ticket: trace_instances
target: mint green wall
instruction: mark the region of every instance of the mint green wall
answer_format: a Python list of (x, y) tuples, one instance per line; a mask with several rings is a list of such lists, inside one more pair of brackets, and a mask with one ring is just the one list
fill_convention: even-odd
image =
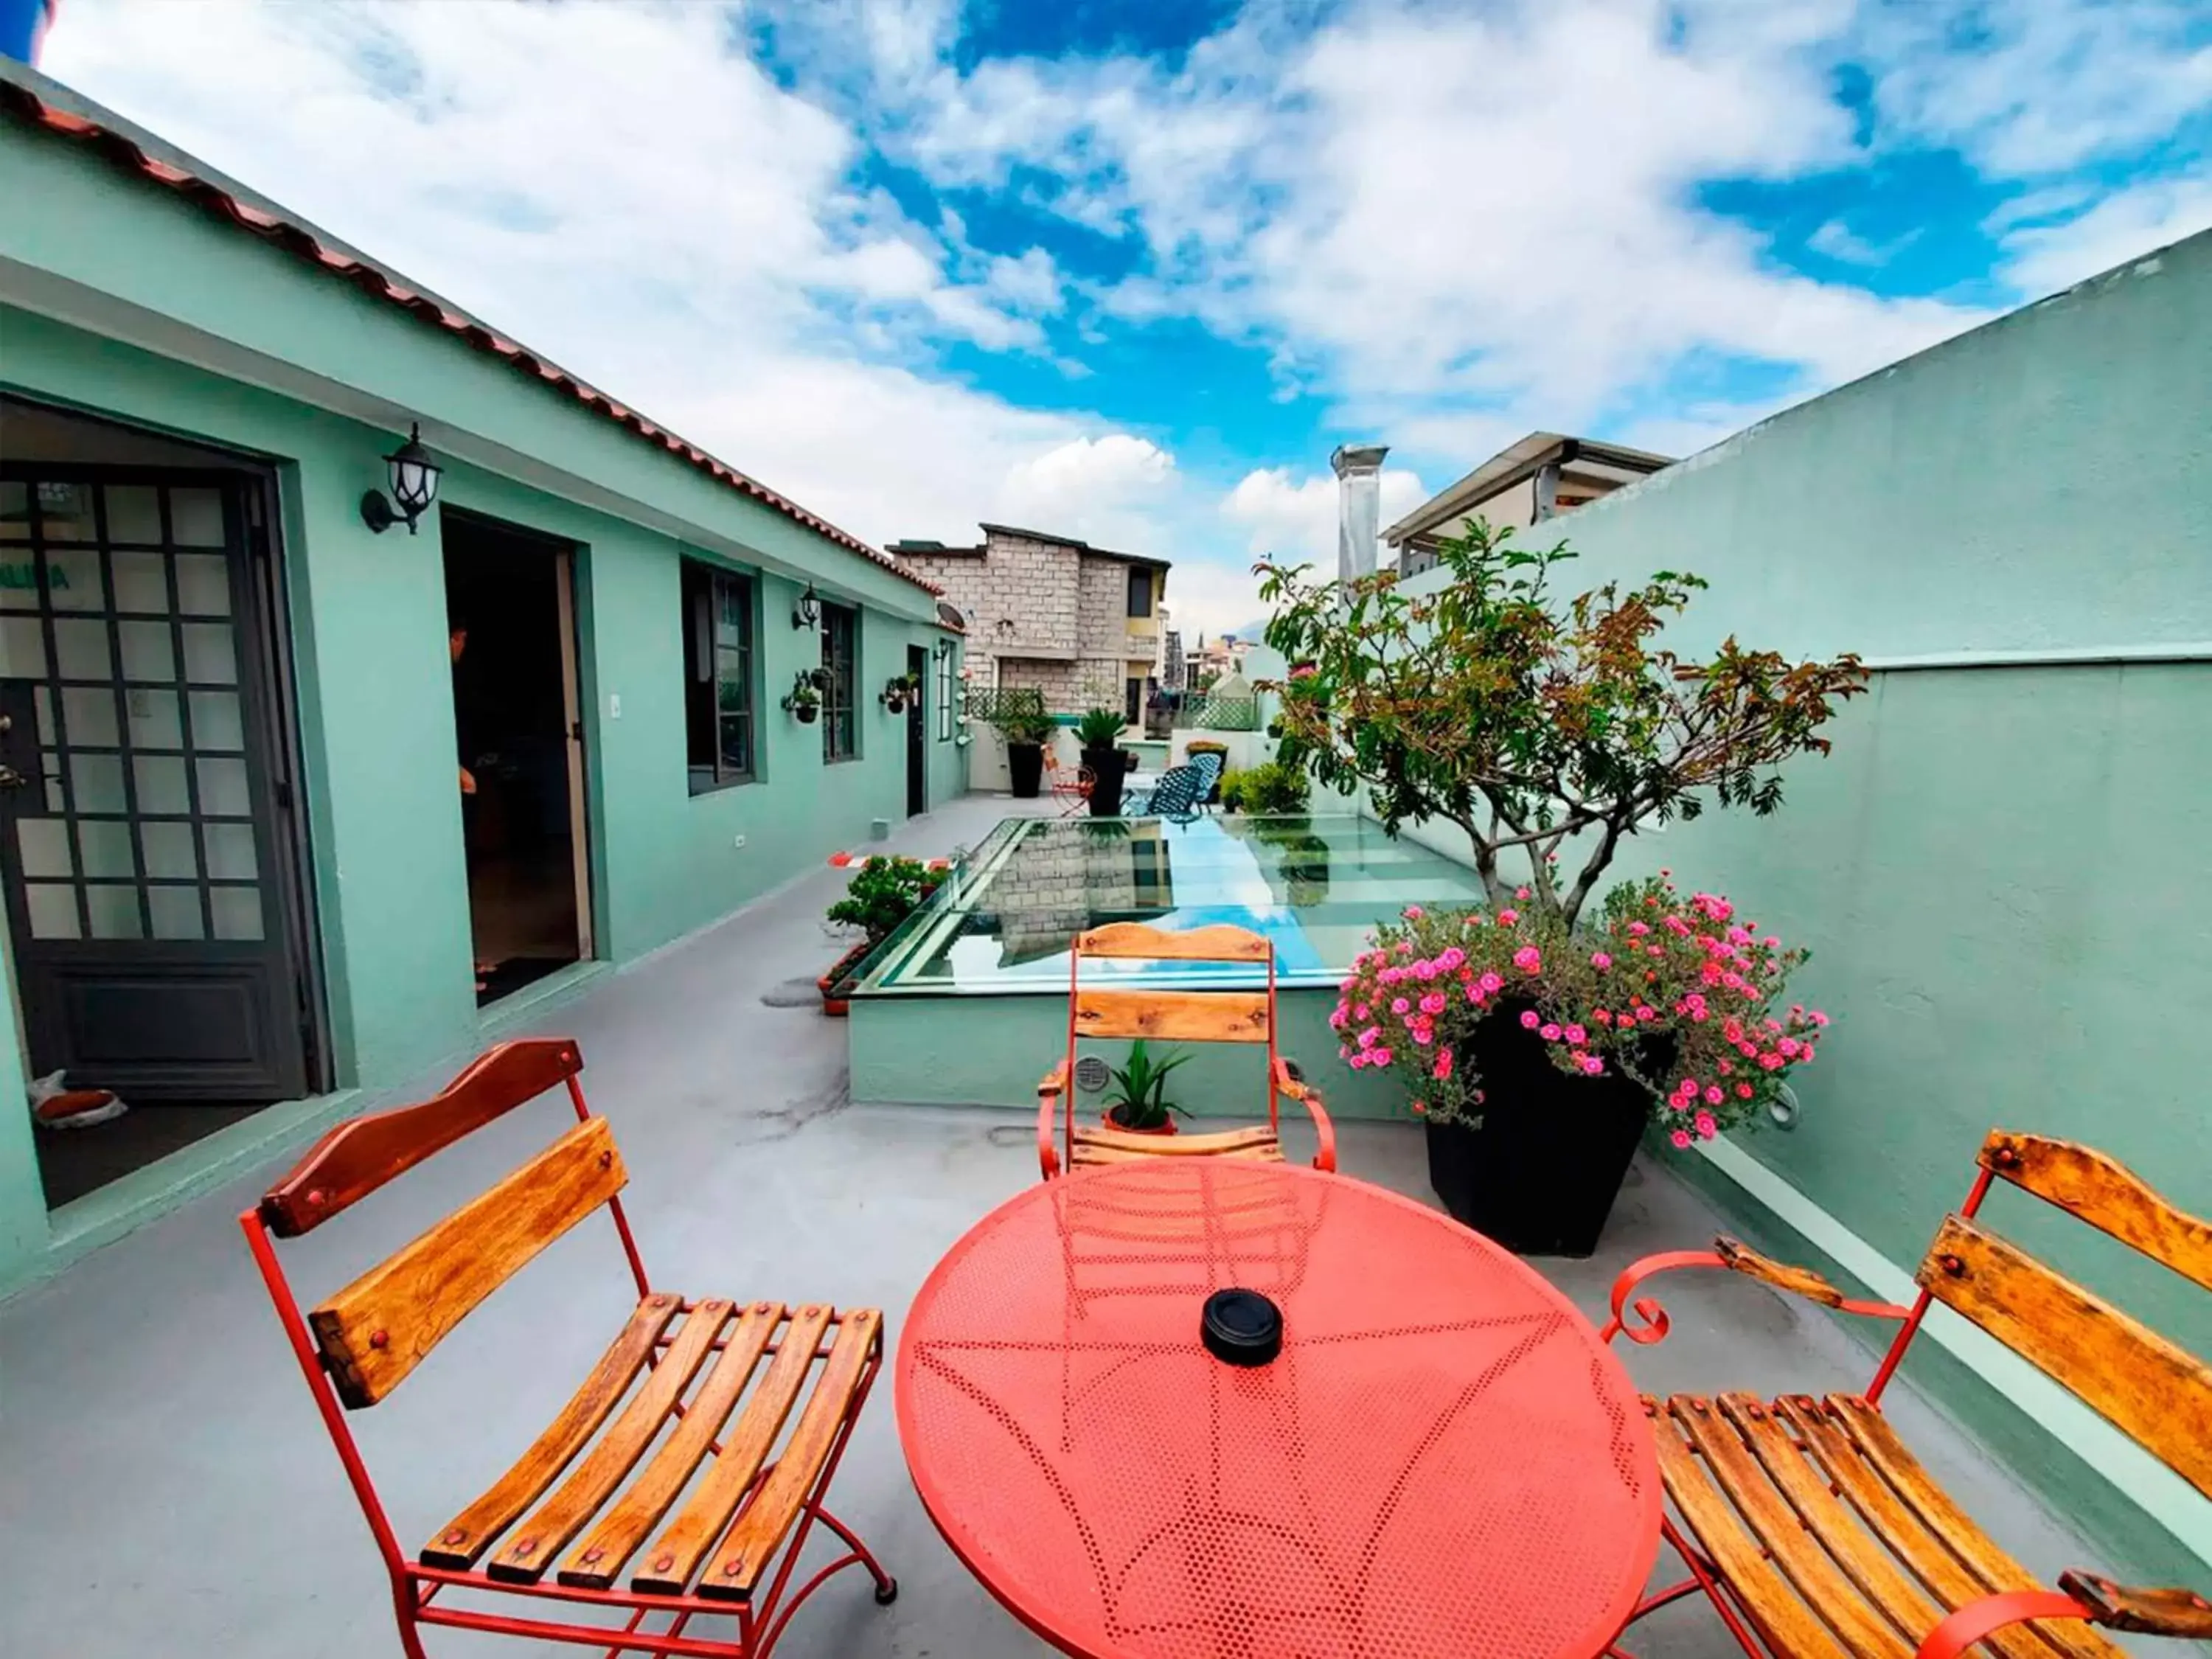
[[(1778, 817), (1718, 813), (1633, 841), (1616, 868), (1625, 875), (1668, 864), (1683, 884), (1723, 890), (1814, 957), (1791, 989), (1836, 1017), (1818, 1066), (1801, 1074), (1802, 1126), (1745, 1137), (1742, 1146), (1893, 1261), (1911, 1267), (1968, 1181), (1974, 1147), (1992, 1124), (2069, 1136), (2109, 1149), (2196, 1212), (2211, 1212), (2212, 942), (2203, 869), (2212, 839), (2212, 234), (2185, 242), (1784, 414), (1550, 526), (1582, 556), (1559, 574), (1565, 592), (1672, 568), (1710, 579), (1680, 633), (1686, 650), (1705, 650), (1725, 633), (1796, 656), (1855, 650), (1877, 665), (1871, 690), (1835, 723), (1833, 757), (1793, 765)], [(2212, 1297), (2075, 1224), (2017, 1199), (1991, 1211), (1996, 1224), (2200, 1352), (2212, 1355)], [(2033, 1438), (1961, 1388), (1948, 1397), (2008, 1444)], [(2065, 1506), (2112, 1512), (2069, 1498), (2066, 1460), (2054, 1453), (2039, 1470)], [(2111, 1540), (2143, 1558), (2169, 1548), (2138, 1537)]]
[[(11, 390), (273, 459), (278, 466), (317, 897), (340, 1085), (377, 1089), (477, 1043), (482, 1028), (475, 1005), (454, 750), (440, 526), (434, 513), (416, 534), (371, 535), (357, 515), (360, 492), (379, 482), (392, 434), (15, 308), (0, 308), (0, 382)], [(763, 781), (692, 798), (685, 769), (679, 573), (684, 541), (458, 461), (447, 467), (440, 500), (578, 544), (580, 653), (599, 957), (622, 962), (704, 925), (844, 846), (865, 846), (872, 820), (904, 816), (906, 757), (902, 720), (884, 714), (874, 693), (904, 666), (908, 645), (933, 647), (940, 632), (905, 615), (862, 610), (858, 762), (824, 766), (818, 726), (800, 727), (775, 705), (798, 668), (819, 661), (819, 636), (788, 623), (799, 585), (774, 575), (763, 580)], [(0, 1282), (21, 1276), (21, 1254), (46, 1248), (46, 1224), (30, 1140), (0, 1111)], [(927, 746), (933, 802), (964, 787), (962, 752), (936, 739), (933, 704)], [(825, 593), (857, 559), (823, 544)], [(604, 444), (635, 442), (601, 421)]]

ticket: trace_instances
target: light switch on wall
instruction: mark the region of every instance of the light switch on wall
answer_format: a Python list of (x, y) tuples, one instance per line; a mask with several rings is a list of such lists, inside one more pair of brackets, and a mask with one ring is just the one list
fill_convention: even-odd
[(609, 716), (611, 720), (619, 720), (622, 716), (622, 700), (619, 693), (609, 693)]

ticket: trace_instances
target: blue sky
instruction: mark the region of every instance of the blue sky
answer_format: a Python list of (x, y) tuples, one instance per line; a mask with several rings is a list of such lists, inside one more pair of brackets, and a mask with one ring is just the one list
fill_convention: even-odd
[(1334, 539), (1328, 451), (1346, 439), (1390, 443), (1385, 509), (1401, 511), (1530, 428), (1554, 428), (1680, 453), (2212, 222), (2212, 9), (2199, 0), (798, 0), (791, 4), (223, 0), (69, 0), (41, 67), (364, 247), (869, 539), (969, 537), (982, 518), (1031, 524), (1175, 560), (1170, 594), (1194, 629), (1248, 621), (1255, 553), (1326, 556)]

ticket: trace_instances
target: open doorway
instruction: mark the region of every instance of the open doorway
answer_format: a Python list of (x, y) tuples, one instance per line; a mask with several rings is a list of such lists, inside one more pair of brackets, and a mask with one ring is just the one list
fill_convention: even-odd
[(477, 1003), (486, 1005), (592, 954), (573, 603), (573, 556), (568, 544), (468, 514), (442, 508), (441, 525)]

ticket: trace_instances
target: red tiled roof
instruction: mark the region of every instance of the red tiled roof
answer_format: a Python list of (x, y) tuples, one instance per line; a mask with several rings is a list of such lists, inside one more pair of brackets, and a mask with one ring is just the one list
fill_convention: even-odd
[(24, 88), (0, 80), (0, 104), (12, 114), (53, 132), (88, 143), (108, 159), (172, 189), (213, 215), (258, 235), (306, 261), (460, 338), (480, 351), (502, 358), (723, 483), (933, 595), (943, 592), (890, 557), (550, 363), (505, 338), (477, 320), (398, 283), (391, 274), (345, 252), (325, 246), (309, 229), (237, 198), (218, 186), (174, 164), (149, 155), (132, 139), (85, 117), (48, 104)]

